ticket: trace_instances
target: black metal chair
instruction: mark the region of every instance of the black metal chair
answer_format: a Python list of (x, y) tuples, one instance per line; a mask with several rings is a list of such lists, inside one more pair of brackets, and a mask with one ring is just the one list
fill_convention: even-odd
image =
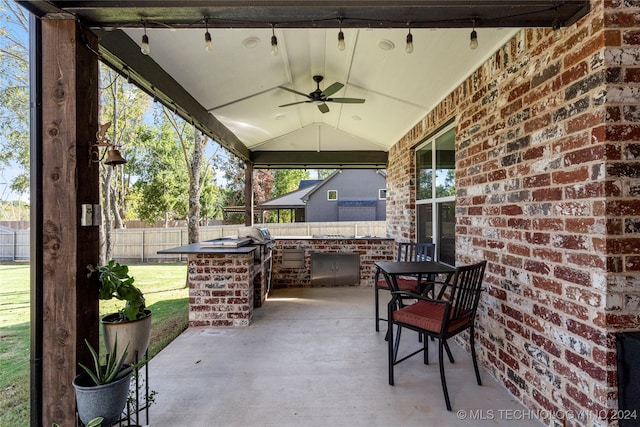
[[(424, 363), (428, 365), (428, 345), (429, 339), (424, 338), (422, 348), (398, 360), (396, 355), (399, 344), (399, 339), (394, 344), (393, 333), (393, 325), (397, 326), (399, 335), (403, 327), (416, 331), (422, 336), (438, 339), (440, 376), (447, 409), (451, 411), (451, 405), (447, 389), (442, 352), (446, 350), (450, 362), (455, 363), (447, 342), (448, 339), (468, 329), (469, 335), (472, 359), (478, 385), (482, 385), (477, 362), (474, 342), (474, 329), (475, 317), (481, 293), (486, 261), (470, 265), (457, 267), (452, 282), (432, 282), (439, 287), (436, 299), (412, 292), (400, 290), (392, 292), (392, 298), (388, 305), (388, 348), (389, 384), (394, 386), (394, 366), (420, 352), (424, 353)], [(410, 304), (405, 303), (408, 299), (416, 301)]]
[[(434, 260), (435, 252), (435, 244), (431, 243), (423, 243), (402, 242), (398, 243), (396, 260), (409, 262)], [(384, 277), (381, 277), (380, 270), (376, 270), (374, 279), (375, 303), (375, 313), (376, 331), (379, 331), (379, 320), (385, 321), (388, 319), (380, 317), (379, 308), (379, 290), (389, 291), (390, 290)], [(397, 279), (398, 285), (401, 290), (405, 290), (419, 292), (419, 284), (416, 277), (407, 276)], [(424, 278), (428, 280), (431, 278)]]

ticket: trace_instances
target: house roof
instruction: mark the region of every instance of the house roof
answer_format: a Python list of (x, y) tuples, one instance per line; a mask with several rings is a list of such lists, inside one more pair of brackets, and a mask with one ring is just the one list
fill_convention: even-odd
[(258, 205), (258, 208), (263, 209), (275, 209), (298, 208), (304, 208), (307, 203), (302, 199), (320, 183), (316, 183), (299, 189), (281, 196), (268, 200)]

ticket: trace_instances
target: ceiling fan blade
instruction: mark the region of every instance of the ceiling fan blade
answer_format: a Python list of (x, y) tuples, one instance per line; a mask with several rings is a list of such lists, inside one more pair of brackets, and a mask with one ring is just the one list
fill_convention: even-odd
[(329, 108), (324, 102), (320, 104), (318, 104), (318, 108), (322, 113), (326, 113), (329, 112)]
[(289, 103), (281, 105), (278, 106), (281, 107), (285, 107), (299, 104), (304, 103), (309, 103), (313, 101), (299, 101), (297, 102)]
[(300, 92), (297, 91), (283, 86), (277, 86), (280, 88), (288, 91), (295, 94), (306, 97), (306, 98), (310, 98), (311, 97), (307, 94)]
[(328, 87), (322, 92), (325, 97), (328, 97), (335, 93), (344, 87), (343, 83), (336, 82), (334, 83)]
[(326, 102), (347, 103), (364, 103), (366, 99), (354, 98), (330, 98), (325, 100)]

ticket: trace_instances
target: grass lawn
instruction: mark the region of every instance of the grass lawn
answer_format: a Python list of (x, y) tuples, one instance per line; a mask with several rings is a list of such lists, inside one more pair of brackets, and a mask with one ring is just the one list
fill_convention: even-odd
[[(30, 290), (29, 265), (25, 263), (6, 263), (0, 265), (0, 426), (25, 426), (29, 424), (30, 344)], [(135, 284), (143, 291), (147, 306), (153, 313), (149, 354), (151, 358), (182, 332), (188, 326), (188, 290), (185, 286), (186, 274), (186, 266), (183, 262), (174, 264), (138, 264), (130, 265), (130, 275), (136, 278)], [(100, 315), (116, 311), (124, 305), (122, 301), (100, 301)]]

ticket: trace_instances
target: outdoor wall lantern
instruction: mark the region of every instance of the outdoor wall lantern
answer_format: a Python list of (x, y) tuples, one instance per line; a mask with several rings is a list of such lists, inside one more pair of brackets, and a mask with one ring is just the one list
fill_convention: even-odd
[[(112, 144), (106, 136), (106, 133), (112, 123), (107, 121), (107, 123), (100, 125), (98, 132), (96, 134), (96, 143), (90, 147), (90, 156), (91, 162), (97, 163), (98, 162), (103, 161), (104, 164), (112, 166), (123, 164), (127, 162), (115, 145)], [(100, 147), (106, 147), (106, 149), (101, 156), (100, 151)]]

